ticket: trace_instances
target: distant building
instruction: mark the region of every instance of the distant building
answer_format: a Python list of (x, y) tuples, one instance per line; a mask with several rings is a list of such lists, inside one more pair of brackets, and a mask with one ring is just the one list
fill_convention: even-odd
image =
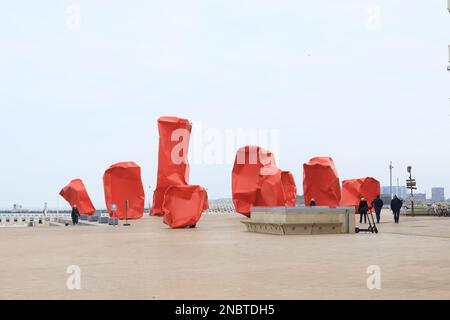
[(414, 193), (414, 197), (416, 201), (424, 201), (428, 200), (426, 198), (426, 193)]
[(445, 192), (444, 188), (440, 187), (435, 187), (433, 188), (432, 189), (432, 201), (440, 202), (441, 201), (445, 201)]
[[(392, 186), (392, 190), (393, 194), (398, 196), (400, 198), (404, 199), (407, 197), (408, 191), (406, 188), (406, 186)], [(381, 187), (381, 193), (384, 195), (390, 195), (390, 186), (385, 186)]]
[(383, 194), (379, 197), (381, 198), (383, 202), (385, 207), (388, 206), (390, 206), (391, 200), (391, 195), (389, 194)]
[(390, 192), (390, 187), (388, 186), (382, 186), (381, 189), (381, 193), (384, 195), (389, 195), (391, 191)]

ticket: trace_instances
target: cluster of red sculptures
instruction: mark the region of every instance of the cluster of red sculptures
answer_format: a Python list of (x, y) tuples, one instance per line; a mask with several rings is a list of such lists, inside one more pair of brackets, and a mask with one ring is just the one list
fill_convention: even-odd
[(332, 207), (343, 206), (358, 206), (361, 198), (365, 198), (369, 203), (377, 197), (380, 193), (380, 183), (375, 179), (370, 177), (348, 180), (344, 180), (342, 184), (342, 192), (338, 174), (332, 159), (328, 157), (317, 157), (312, 159), (306, 164), (304, 164), (304, 176), (303, 183), (305, 204), (308, 206), (313, 198), (317, 206), (328, 206)]
[[(135, 162), (122, 162), (110, 166), (104, 173), (103, 180), (105, 199), (107, 209), (111, 217), (116, 217), (122, 219), (138, 219), (142, 217), (144, 212), (144, 205), (145, 197), (144, 190), (141, 178), (141, 169)], [(76, 206), (80, 214), (87, 215), (92, 215), (96, 211), (92, 203), (85, 187), (81, 179), (75, 179), (62, 189), (60, 194), (72, 207)]]
[[(189, 143), (192, 126), (188, 120), (174, 117), (161, 117), (158, 121), (158, 127), (160, 136), (159, 143), (158, 175), (156, 187), (153, 198), (153, 206), (151, 210), (151, 215), (158, 216), (163, 216), (163, 221), (172, 228), (189, 227), (195, 226), (204, 211), (208, 209), (208, 198), (206, 189), (197, 185), (189, 185), (189, 172), (188, 155)], [(122, 219), (139, 219), (144, 215), (145, 195), (141, 177), (141, 169), (135, 162), (121, 162), (111, 166), (104, 172), (103, 181), (106, 206), (110, 216)], [(60, 195), (69, 202), (71, 206), (77, 206), (79, 214), (92, 214), (96, 211), (80, 178), (72, 181), (60, 191)]]
[[(162, 117), (158, 119), (159, 143), (157, 184), (153, 196), (153, 204), (149, 214), (153, 216), (163, 216), (163, 221), (172, 228), (191, 227), (196, 225), (204, 211), (208, 209), (208, 197), (206, 189), (200, 186), (189, 184), (189, 173), (188, 152), (192, 125), (188, 120), (175, 117)], [(238, 149), (232, 172), (232, 192), (233, 202), (237, 212), (249, 217), (252, 207), (258, 206), (269, 207), (285, 206), (292, 207), (296, 205), (297, 189), (293, 174), (288, 171), (283, 171), (276, 166), (274, 153), (257, 146), (246, 146)], [(342, 190), (335, 165), (330, 157), (315, 157), (303, 165), (303, 185), (305, 205), (310, 205), (313, 199), (316, 206), (357, 206), (361, 198), (371, 201), (380, 193), (380, 183), (372, 177), (343, 181)], [(104, 173), (103, 180), (106, 206), (111, 217), (137, 219), (143, 217), (145, 197), (140, 168), (135, 162), (122, 162), (110, 166)], [(73, 206), (77, 206), (80, 214), (92, 215), (95, 211), (86, 189), (81, 179), (74, 179), (60, 191), (60, 195)]]

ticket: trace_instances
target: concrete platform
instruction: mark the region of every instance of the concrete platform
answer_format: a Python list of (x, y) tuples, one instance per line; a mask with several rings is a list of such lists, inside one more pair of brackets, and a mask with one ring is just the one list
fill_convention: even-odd
[[(284, 237), (246, 232), (241, 215), (205, 215), (195, 229), (170, 230), (157, 217), (147, 217), (138, 221), (131, 221), (131, 227), (122, 227), (122, 221), (117, 227), (107, 226), (99, 228), (84, 226), (29, 228), (5, 228), (0, 231), (0, 299), (7, 299), (200, 299), (441, 299), (450, 299), (450, 219), (433, 217), (401, 217), (400, 225), (395, 225), (391, 214), (384, 212), (379, 234), (303, 235)], [(78, 265), (81, 269), (81, 290), (68, 290), (66, 286), (68, 276), (66, 272), (68, 265)], [(380, 266), (381, 273), (381, 290), (369, 290), (366, 284), (368, 276), (367, 268), (372, 265)]]
[(251, 213), (251, 218), (242, 220), (250, 232), (281, 235), (297, 235), (330, 234), (355, 233), (355, 210), (351, 207), (340, 207), (336, 208), (322, 207), (293, 207), (289, 208), (283, 207), (253, 207)]

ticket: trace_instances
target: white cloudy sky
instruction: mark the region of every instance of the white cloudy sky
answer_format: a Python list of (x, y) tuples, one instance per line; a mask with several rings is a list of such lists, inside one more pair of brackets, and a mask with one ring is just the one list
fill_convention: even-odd
[[(0, 207), (11, 207), (14, 202), (29, 207), (40, 207), (46, 201), (51, 206), (67, 206), (58, 196), (59, 189), (74, 177), (83, 178), (96, 206), (104, 207), (102, 176), (105, 169), (114, 162), (133, 160), (141, 165), (146, 192), (155, 185), (158, 143), (156, 121), (159, 116), (170, 115), (185, 117), (198, 124), (193, 131), (193, 149), (208, 150), (208, 139), (227, 130), (252, 128), (261, 132), (278, 130), (280, 144), (276, 147), (279, 167), (294, 173), (301, 194), (302, 171), (301, 164), (317, 154), (334, 157), (341, 179), (373, 176), (387, 185), (389, 176), (388, 163), (394, 161), (394, 178), (404, 182), (407, 164), (413, 165), (420, 191), (430, 192), (431, 186), (443, 186), (450, 190), (449, 107), (450, 75), (446, 70), (450, 40), (450, 16), (444, 0), (342, 0), (290, 1), (286, 0), (124, 1), (101, 0), (43, 1), (17, 1), (2, 2), (0, 14), (0, 74), (1, 158)], [(231, 195), (231, 165), (224, 160), (222, 164), (198, 163), (192, 166), (191, 183), (206, 186), (212, 199)], [(72, 16), (71, 5), (81, 10), (79, 29)]]

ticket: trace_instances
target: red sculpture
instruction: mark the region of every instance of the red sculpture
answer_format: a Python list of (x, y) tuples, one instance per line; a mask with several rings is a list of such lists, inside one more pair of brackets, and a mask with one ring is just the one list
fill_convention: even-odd
[(364, 178), (348, 180), (344, 180), (342, 184), (342, 196), (340, 204), (342, 206), (353, 206), (358, 207), (361, 199), (363, 197), (365, 198), (370, 206), (372, 201), (376, 198), (377, 195), (380, 195), (380, 182), (372, 177), (368, 177)]
[(311, 159), (308, 163), (303, 165), (304, 171), (303, 184), (305, 205), (309, 206), (312, 198), (315, 200), (317, 206), (326, 206), (335, 207), (339, 206), (341, 198), (341, 193), (339, 177), (332, 158), (328, 157), (316, 157)]
[(72, 206), (70, 207), (76, 206), (80, 214), (88, 215), (92, 215), (96, 211), (93, 205), (85, 187), (81, 179), (74, 179), (67, 185), (61, 190), (59, 194)]
[(274, 155), (270, 152), (258, 146), (246, 146), (238, 150), (235, 161), (232, 174), (232, 191), (233, 201), (237, 212), (249, 217), (252, 206), (265, 206), (269, 207), (278, 206), (295, 206), (296, 200), (296, 187), (294, 179), (291, 173), (286, 171), (282, 171), (276, 166)]
[(204, 211), (208, 209), (208, 198), (206, 190), (200, 186), (188, 185), (180, 185), (178, 186), (172, 186), (167, 189), (164, 198), (163, 206), (164, 222), (172, 228), (192, 227), (196, 225)]
[[(141, 169), (135, 162), (121, 162), (111, 166), (105, 171), (103, 179), (106, 205), (109, 213), (111, 217), (117, 217), (123, 220), (126, 216), (126, 202), (128, 199), (127, 219), (138, 219), (142, 217), (144, 212), (144, 208), (145, 196), (141, 178)], [(112, 210), (112, 204), (117, 205), (117, 210)]]
[(162, 117), (158, 119), (159, 139), (158, 168), (157, 183), (153, 198), (153, 203), (150, 215), (163, 215), (162, 207), (164, 200), (164, 195), (168, 188), (172, 186), (187, 185), (189, 180), (189, 174), (188, 153), (189, 143), (192, 126), (188, 120), (175, 117)]

